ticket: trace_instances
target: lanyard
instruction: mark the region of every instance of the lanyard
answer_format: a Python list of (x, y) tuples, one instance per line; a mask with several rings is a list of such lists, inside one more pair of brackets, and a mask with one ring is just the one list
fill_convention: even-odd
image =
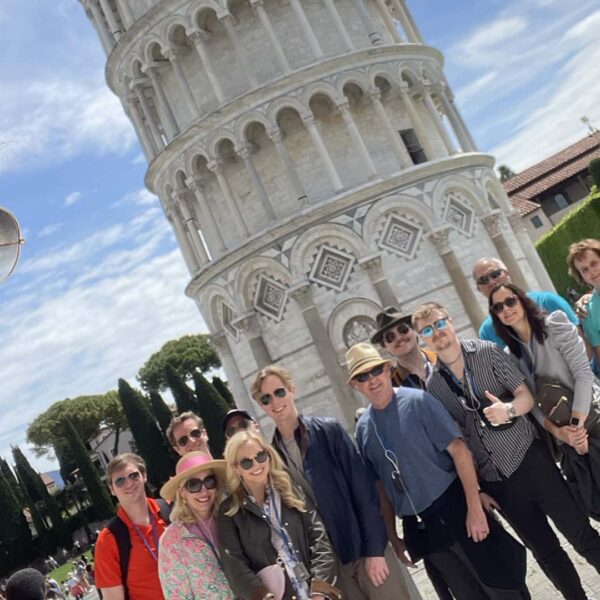
[(150, 514), (150, 518), (152, 526), (153, 539), (155, 545), (155, 549), (153, 549), (140, 529), (136, 524), (133, 524), (136, 532), (146, 547), (153, 558), (158, 562), (158, 553), (159, 541), (158, 530), (155, 518)]
[[(278, 508), (275, 495), (272, 490), (267, 497), (269, 501), (265, 503), (264, 507), (268, 517), (270, 517), (270, 509), (272, 507), (276, 523), (274, 524), (274, 528), (281, 538), (283, 542), (288, 548), (288, 549), (294, 556), (294, 550), (292, 542), (287, 532), (281, 523), (282, 523), (281, 514)], [(272, 523), (271, 519), (267, 520)]]
[(220, 558), (220, 554), (218, 550), (217, 545), (208, 525), (204, 525), (201, 521), (194, 523), (187, 526), (189, 531), (190, 531), (204, 542), (210, 549), (213, 553), (216, 559), (220, 566), (222, 566)]

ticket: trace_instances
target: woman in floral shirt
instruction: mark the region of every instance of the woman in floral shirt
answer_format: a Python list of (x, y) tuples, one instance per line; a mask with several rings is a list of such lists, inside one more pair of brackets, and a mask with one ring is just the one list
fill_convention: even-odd
[(225, 460), (213, 460), (208, 454), (198, 451), (187, 454), (177, 462), (176, 473), (161, 489), (161, 496), (169, 501), (175, 501), (170, 524), (160, 539), (159, 550), (159, 575), (165, 600), (234, 600), (233, 595), (221, 567), (214, 513), (215, 501), (220, 493), (224, 479)]

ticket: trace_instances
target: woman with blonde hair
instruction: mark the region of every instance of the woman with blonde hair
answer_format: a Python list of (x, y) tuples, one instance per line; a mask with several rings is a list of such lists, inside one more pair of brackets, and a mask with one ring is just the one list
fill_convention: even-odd
[(244, 600), (264, 599), (289, 600), (294, 597), (298, 600), (340, 598), (339, 592), (332, 585), (336, 575), (336, 560), (323, 525), (314, 510), (307, 507), (302, 491), (292, 483), (277, 452), (258, 434), (242, 430), (230, 438), (225, 449), (225, 459), (227, 463), (227, 482), (231, 495), (220, 505), (217, 518), (223, 569), (236, 596)]
[(225, 461), (213, 459), (203, 451), (195, 451), (187, 454), (178, 461), (175, 475), (161, 488), (161, 496), (166, 500), (175, 502), (171, 515), (171, 523), (160, 539), (159, 550), (159, 575), (165, 600), (233, 600), (233, 595), (222, 569), (216, 525), (214, 515), (217, 500), (221, 494), (225, 484)]

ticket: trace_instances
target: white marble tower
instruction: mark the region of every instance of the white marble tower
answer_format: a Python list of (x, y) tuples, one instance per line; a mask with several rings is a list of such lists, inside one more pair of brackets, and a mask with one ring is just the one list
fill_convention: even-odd
[(211, 333), (238, 404), (255, 413), (246, 388), (257, 369), (271, 362), (286, 364), (296, 373), (299, 408), (306, 413), (335, 414), (350, 424), (359, 400), (346, 384), (343, 357), (348, 345), (368, 337), (380, 307), (394, 304), (406, 313), (424, 300), (438, 300), (449, 306), (461, 329), (470, 334), (484, 317), (483, 298), (478, 298), (470, 276), (472, 263), (482, 255), (500, 256), (509, 267), (516, 282), (531, 288), (547, 286), (547, 275), (493, 171), (493, 158), (479, 152), (455, 104), (443, 71), (443, 55), (425, 44), (404, 0), (81, 0), (107, 54), (106, 79), (133, 123), (149, 163), (145, 185), (160, 198), (191, 275), (186, 294), (195, 301)]

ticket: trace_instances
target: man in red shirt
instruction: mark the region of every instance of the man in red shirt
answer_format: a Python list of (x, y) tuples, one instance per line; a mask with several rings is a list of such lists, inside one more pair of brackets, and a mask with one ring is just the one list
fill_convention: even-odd
[(119, 547), (113, 533), (109, 527), (105, 527), (98, 536), (95, 549), (96, 585), (102, 592), (104, 600), (164, 600), (158, 573), (158, 549), (159, 539), (167, 525), (160, 515), (160, 508), (156, 501), (146, 497), (145, 489), (146, 475), (146, 466), (142, 458), (132, 453), (126, 453), (114, 457), (107, 467), (107, 480), (111, 493), (120, 501), (117, 516), (126, 526), (131, 544), (127, 573), (124, 582), (121, 570)]

